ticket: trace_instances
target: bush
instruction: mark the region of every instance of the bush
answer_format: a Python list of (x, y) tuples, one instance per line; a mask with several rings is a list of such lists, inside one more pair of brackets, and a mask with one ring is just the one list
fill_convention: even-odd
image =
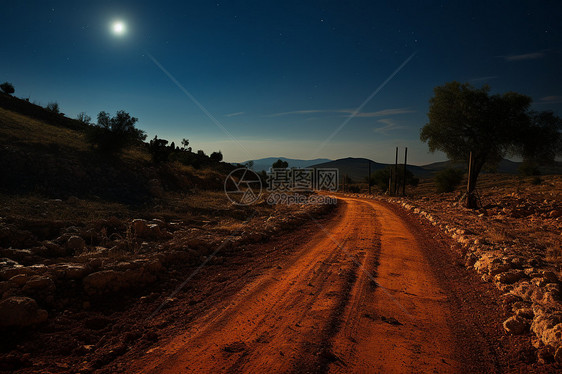
[(437, 188), (437, 192), (441, 193), (444, 192), (450, 192), (454, 191), (457, 186), (461, 183), (464, 173), (461, 169), (447, 168), (437, 173), (434, 178), (434, 182)]
[(60, 112), (59, 104), (56, 102), (52, 102), (47, 104), (46, 109), (51, 112), (57, 114), (61, 113)]
[(216, 162), (221, 162), (223, 160), (223, 156), (221, 151), (217, 151), (219, 152), (215, 152), (211, 153), (210, 157), (211, 161)]
[(14, 87), (11, 83), (7, 82), (3, 82), (5, 83), (0, 84), (0, 89), (5, 93), (10, 95), (14, 93), (15, 92), (15, 88)]
[(158, 139), (156, 135), (154, 139), (149, 142), (148, 148), (154, 162), (159, 163), (168, 161), (170, 155), (175, 148), (171, 146), (167, 146), (168, 141), (164, 139)]
[(85, 125), (90, 125), (91, 123), (91, 117), (86, 114), (85, 112), (82, 112), (77, 115), (77, 120), (81, 123)]
[(87, 140), (95, 149), (112, 154), (121, 152), (124, 147), (146, 139), (146, 135), (143, 131), (138, 129), (134, 126), (138, 119), (129, 115), (124, 111), (118, 111), (114, 117), (110, 117), (108, 113), (103, 111), (98, 114), (98, 120), (97, 125), (93, 126), (87, 134)]

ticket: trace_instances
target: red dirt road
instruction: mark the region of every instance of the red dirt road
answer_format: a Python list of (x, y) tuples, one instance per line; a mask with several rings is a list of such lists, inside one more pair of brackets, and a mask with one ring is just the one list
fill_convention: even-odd
[(415, 227), (388, 205), (371, 200), (341, 198), (337, 214), (326, 224), (317, 223), (316, 233), (297, 248), (281, 266), (273, 266), (256, 277), (247, 280), (241, 291), (224, 296), (220, 303), (210, 306), (201, 318), (193, 319), (182, 333), (151, 349), (141, 358), (132, 364), (127, 371), (148, 373), (327, 372), (403, 373), (410, 372), (500, 372), (494, 347), (496, 337), (487, 332), (490, 328), (482, 325), (481, 315), (495, 306), (480, 306), (478, 297), (464, 291), (460, 273), (466, 271), (452, 263), (445, 249), (423, 231)]

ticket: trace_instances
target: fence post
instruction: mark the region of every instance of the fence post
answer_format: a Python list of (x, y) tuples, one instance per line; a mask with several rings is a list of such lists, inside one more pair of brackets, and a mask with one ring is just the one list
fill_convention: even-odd
[(405, 154), (404, 163), (403, 178), (402, 195), (405, 196), (406, 180), (406, 175), (407, 157), (407, 147), (405, 147)]
[(394, 176), (394, 186), (392, 195), (396, 195), (397, 191), (397, 187), (398, 165), (398, 147), (396, 147), (395, 157)]
[(370, 182), (371, 172), (371, 161), (369, 158), (368, 163), (368, 194), (371, 195), (371, 186)]

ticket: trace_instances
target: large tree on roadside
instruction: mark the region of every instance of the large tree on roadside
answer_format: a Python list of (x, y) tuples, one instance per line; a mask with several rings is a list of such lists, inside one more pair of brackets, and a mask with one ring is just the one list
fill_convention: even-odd
[(471, 151), (473, 160), (471, 177), (469, 183), (470, 189), (467, 193), (467, 207), (473, 208), (477, 207), (474, 191), (479, 173), (486, 166), (495, 167), (502, 158), (509, 154), (521, 156), (525, 159), (553, 160), (556, 154), (560, 152), (560, 119), (547, 112), (539, 113), (530, 112), (531, 98), (521, 94), (510, 92), (500, 95), (490, 95), (488, 86), (476, 88), (467, 83), (463, 84), (454, 81), (435, 88), (434, 95), (431, 99), (428, 115), (429, 121), (421, 130), (420, 139), (427, 143), (431, 152), (438, 150), (442, 151), (453, 161), (467, 161)]

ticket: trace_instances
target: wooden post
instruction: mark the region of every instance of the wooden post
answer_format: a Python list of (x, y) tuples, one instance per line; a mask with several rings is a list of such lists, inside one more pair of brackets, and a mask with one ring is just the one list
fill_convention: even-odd
[(467, 188), (467, 195), (466, 193), (467, 202), (466, 204), (467, 208), (472, 208), (472, 192), (473, 188), (472, 183), (473, 163), (473, 159), (472, 152), (470, 152), (469, 155), (468, 175)]
[(398, 159), (398, 147), (396, 147), (395, 158), (394, 177), (394, 184), (393, 193), (392, 193), (394, 196), (397, 192), (397, 179), (398, 171), (397, 173)]
[(405, 196), (406, 180), (406, 175), (407, 157), (407, 147), (405, 147), (405, 154), (404, 163), (403, 178), (402, 195)]
[(370, 179), (371, 175), (371, 160), (368, 160), (368, 194), (371, 195), (371, 183)]

